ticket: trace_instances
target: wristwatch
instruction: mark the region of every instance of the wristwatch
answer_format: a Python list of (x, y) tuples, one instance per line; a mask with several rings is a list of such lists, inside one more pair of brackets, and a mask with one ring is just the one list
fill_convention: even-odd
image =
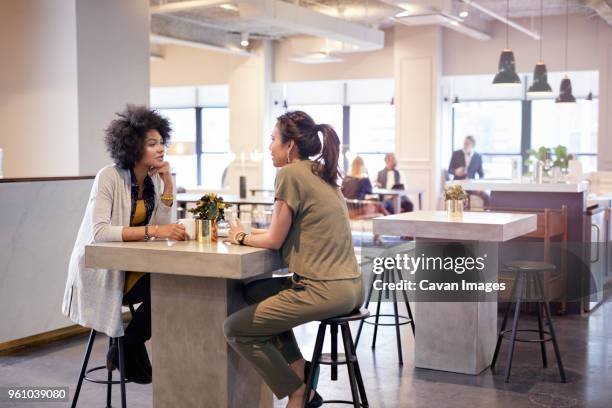
[(144, 240), (146, 241), (150, 241), (152, 237), (151, 238), (151, 234), (150, 236), (148, 230), (148, 225), (145, 225)]

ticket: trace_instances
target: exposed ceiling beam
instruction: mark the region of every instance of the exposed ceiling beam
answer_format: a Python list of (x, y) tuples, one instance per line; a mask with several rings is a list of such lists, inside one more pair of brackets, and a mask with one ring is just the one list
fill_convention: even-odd
[(584, 0), (585, 5), (591, 8), (604, 20), (610, 25), (612, 25), (612, 0)]
[(354, 51), (370, 51), (384, 48), (384, 31), (368, 27), (364, 25), (350, 22), (342, 19), (330, 16), (293, 4), (278, 0), (249, 0), (251, 1), (238, 3), (241, 18), (253, 19), (273, 27), (297, 33), (328, 38), (353, 45)]
[(219, 6), (223, 4), (227, 4), (229, 2), (226, 0), (190, 0), (186, 1), (182, 1), (178, 2), (166, 3), (150, 7), (150, 13), (157, 14), (170, 13), (195, 9)]
[(536, 40), (540, 40), (541, 37), (540, 34), (525, 27), (487, 8), (483, 6), (472, 0), (461, 0), (463, 2), (485, 14), (486, 14), (495, 19), (496, 19), (520, 32), (525, 34)]

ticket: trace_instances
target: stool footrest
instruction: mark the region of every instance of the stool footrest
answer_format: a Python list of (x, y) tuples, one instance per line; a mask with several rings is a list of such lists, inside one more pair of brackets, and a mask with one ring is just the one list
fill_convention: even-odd
[[(346, 357), (344, 353), (339, 353), (338, 352), (336, 361), (333, 361), (330, 353), (323, 353), (320, 358), (319, 362), (320, 364), (331, 365), (345, 365), (347, 364)], [(350, 360), (353, 362), (356, 362), (358, 358), (354, 357)]]
[[(323, 404), (343, 404), (354, 405), (354, 403), (353, 401), (341, 400), (325, 400), (324, 399)], [(362, 407), (367, 408), (369, 405), (362, 404), (358, 404)]]
[[(119, 379), (115, 381), (115, 380), (110, 381), (106, 380), (100, 380), (88, 377), (89, 374), (94, 371), (105, 370), (107, 370), (106, 366), (98, 366), (87, 370), (83, 379), (89, 382), (101, 384), (120, 384), (121, 382)], [(125, 378), (124, 383), (129, 383), (130, 381), (126, 379)]]
[[(365, 324), (383, 326), (396, 326), (396, 322), (390, 323), (383, 323), (379, 322), (378, 324), (375, 322), (370, 321), (369, 319), (372, 319), (376, 317), (376, 315), (373, 315), (363, 320)], [(406, 316), (402, 315), (398, 315), (398, 319), (402, 319), (403, 321), (397, 323), (397, 325), (402, 325), (409, 324), (414, 320)], [(380, 314), (377, 316), (382, 317), (391, 317), (395, 318), (395, 314)]]
[[(549, 331), (547, 331), (543, 330), (542, 332), (545, 336), (545, 338), (541, 339), (526, 339), (516, 338), (515, 341), (517, 342), (540, 343), (549, 342), (547, 341), (552, 341), (552, 337)], [(540, 333), (539, 329), (518, 329), (517, 332), (527, 332)], [(512, 332), (512, 329), (508, 329), (506, 330), (505, 330), (500, 333), (502, 337), (506, 334)]]

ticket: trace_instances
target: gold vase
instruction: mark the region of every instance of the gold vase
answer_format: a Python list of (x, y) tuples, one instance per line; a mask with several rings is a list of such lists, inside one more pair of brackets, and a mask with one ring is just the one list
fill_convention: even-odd
[(218, 228), (216, 220), (196, 219), (195, 223), (196, 235), (197, 242), (202, 243), (210, 244), (216, 242), (218, 238)]
[(463, 215), (464, 201), (465, 200), (446, 200), (446, 207), (447, 213), (449, 217), (460, 217)]

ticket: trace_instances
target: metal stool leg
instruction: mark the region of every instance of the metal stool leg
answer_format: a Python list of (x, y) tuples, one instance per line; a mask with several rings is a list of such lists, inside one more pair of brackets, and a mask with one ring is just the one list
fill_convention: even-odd
[[(369, 307), (369, 305), (373, 291), (373, 286), (377, 276), (377, 274), (373, 273), (372, 272), (372, 277), (371, 277), (368, 291), (366, 299), (364, 303), (364, 306), (367, 310)], [(360, 320), (359, 326), (357, 334), (355, 341), (355, 346), (357, 346), (359, 342), (360, 337), (364, 323), (364, 320)]]
[(347, 325), (345, 330), (350, 341), (352, 355), (355, 356), (355, 363), (354, 363), (356, 379), (363, 408), (368, 408), (369, 404), (367, 400), (363, 379), (360, 369), (358, 361), (356, 355), (356, 348), (354, 343), (353, 343), (349, 325)]
[[(553, 324), (551, 319), (551, 315), (548, 301), (544, 297), (545, 301), (543, 303), (545, 315), (549, 328), (555, 354), (560, 375), (562, 382), (567, 382), (565, 373), (559, 349)], [(537, 278), (537, 283), (543, 298), (544, 296), (543, 285), (539, 275)]]
[(519, 273), (517, 282), (519, 294), (517, 297), (516, 303), (513, 323), (512, 328), (512, 332), (510, 350), (508, 355), (505, 376), (505, 383), (509, 382), (514, 351), (518, 326), (520, 315), (520, 309), (522, 293), (524, 286), (525, 278), (522, 273)]
[(312, 388), (312, 384), (314, 379), (315, 373), (320, 364), (319, 362), (321, 357), (325, 334), (326, 324), (320, 323), (316, 339), (315, 346), (312, 359), (312, 364), (306, 384), (303, 402), (302, 403), (302, 408), (305, 408), (309, 398)]
[(338, 355), (337, 350), (338, 330), (338, 326), (335, 324), (330, 324), (331, 342), (331, 362), (332, 360), (331, 369), (331, 381), (337, 381), (338, 377), (338, 365), (333, 363), (337, 362)]
[(347, 333), (347, 329), (348, 323), (342, 323), (342, 335), (344, 346), (345, 353), (347, 364), (351, 389), (353, 404), (355, 408), (360, 408), (359, 390), (358, 390), (355, 371), (354, 362), (355, 357), (353, 355), (349, 336), (351, 332)]
[[(112, 383), (111, 383), (113, 379), (112, 370), (108, 370), (107, 377), (108, 382), (107, 387), (107, 399), (106, 406), (107, 408), (111, 408), (112, 406)], [(113, 338), (109, 336), (109, 348), (112, 347), (113, 343)]]
[(505, 311), (498, 337), (491, 365), (492, 370), (495, 366), (498, 355), (503, 337), (503, 333), (506, 327), (508, 316), (513, 303), (514, 296), (515, 296), (518, 283), (518, 280), (514, 283), (510, 297), (510, 301), (509, 301)]
[[(404, 288), (404, 290), (402, 290), (402, 295), (403, 295), (407, 311), (410, 320), (410, 324), (413, 332), (413, 337), (415, 334), (415, 325), (414, 320), (408, 298), (407, 292)], [(403, 276), (400, 270), (398, 268), (397, 272), (399, 276), (399, 279), (403, 281)]]
[(119, 371), (120, 377), (121, 399), (121, 404), (122, 408), (126, 408), (126, 401), (125, 378), (125, 361), (124, 346), (123, 337), (116, 338), (118, 342), (119, 360)]
[[(376, 340), (379, 321), (380, 315), (380, 311), (382, 299), (382, 292), (379, 292), (377, 303), (377, 307), (376, 311), (375, 320), (374, 330), (371, 349), (375, 349)], [(386, 272), (385, 270), (382, 274), (382, 287), (384, 287), (384, 285), (386, 278)]]
[[(540, 344), (542, 359), (543, 367), (547, 369), (547, 362), (546, 347), (544, 341), (544, 336), (542, 318), (542, 305), (539, 300), (536, 304), (538, 322), (539, 336), (540, 340), (541, 340)], [(539, 293), (539, 285), (537, 285), (537, 278), (532, 276), (532, 280), (536, 288), (538, 288)], [(544, 301), (544, 295), (541, 293), (539, 297)]]
[[(394, 312), (395, 324), (396, 334), (396, 338), (398, 354), (398, 361), (400, 365), (403, 365), (403, 360), (401, 343), (400, 330), (399, 317), (397, 299), (396, 291), (394, 289), (392, 292)], [(396, 282), (395, 275), (394, 271), (390, 271), (390, 281), (392, 280)]]
[(73, 400), (70, 408), (74, 408), (77, 406), (77, 402), (80, 392), (81, 387), (85, 376), (85, 371), (87, 370), (87, 366), (91, 353), (93, 345), (97, 332), (93, 328), (90, 333), (90, 334), (82, 367), (77, 385), (75, 392), (73, 396)]

